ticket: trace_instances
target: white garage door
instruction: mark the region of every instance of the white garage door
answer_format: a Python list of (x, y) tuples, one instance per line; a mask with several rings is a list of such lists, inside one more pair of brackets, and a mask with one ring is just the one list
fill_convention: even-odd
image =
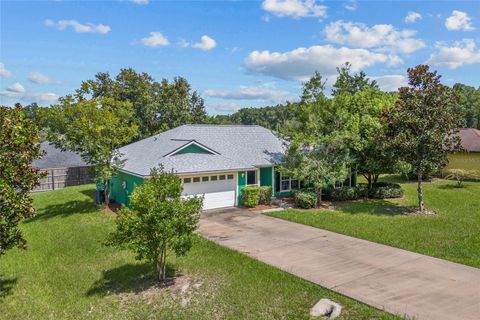
[(235, 206), (235, 198), (236, 182), (233, 174), (218, 174), (216, 175), (186, 177), (182, 179), (184, 189), (183, 194), (185, 196), (204, 196), (203, 207), (204, 210)]

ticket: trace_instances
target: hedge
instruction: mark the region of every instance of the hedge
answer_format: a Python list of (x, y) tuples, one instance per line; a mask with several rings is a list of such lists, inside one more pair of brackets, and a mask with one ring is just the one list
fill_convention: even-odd
[(302, 190), (297, 190), (299, 191), (294, 192), (294, 200), (295, 204), (297, 207), (305, 209), (314, 208), (317, 206), (317, 196), (315, 192)]
[(399, 198), (403, 196), (404, 195), (404, 191), (403, 190), (399, 184), (382, 182), (378, 182), (372, 189), (370, 192), (370, 197), (375, 198), (381, 199), (390, 198)]
[(242, 201), (244, 206), (251, 207), (255, 207), (261, 204), (267, 205), (271, 204), (272, 188), (268, 186), (264, 186), (260, 187), (256, 186), (251, 186), (247, 187), (242, 187)]

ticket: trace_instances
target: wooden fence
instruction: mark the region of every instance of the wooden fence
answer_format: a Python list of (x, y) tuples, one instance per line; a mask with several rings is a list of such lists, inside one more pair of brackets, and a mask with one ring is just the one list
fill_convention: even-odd
[(31, 192), (36, 192), (54, 190), (66, 187), (91, 183), (93, 182), (93, 178), (91, 170), (87, 165), (83, 167), (57, 168), (41, 170), (47, 173), (46, 177), (41, 181), (39, 186), (35, 187)]

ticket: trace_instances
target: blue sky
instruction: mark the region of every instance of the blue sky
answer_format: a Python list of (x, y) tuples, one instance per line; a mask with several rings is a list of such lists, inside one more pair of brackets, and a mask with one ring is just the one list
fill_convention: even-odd
[(335, 79), (335, 67), (347, 61), (351, 62), (354, 70), (363, 70), (378, 81), (384, 90), (391, 90), (405, 83), (406, 68), (427, 62), (443, 76), (443, 82), (449, 85), (460, 82), (478, 87), (480, 83), (480, 2), (476, 1), (367, 1), (266, 0), (262, 1), (171, 1), (119, 1), (1, 1), (0, 58), (0, 103), (6, 105), (36, 101), (43, 105), (54, 103), (57, 97), (73, 92), (83, 80), (90, 79), (98, 72), (107, 71), (114, 75), (124, 66), (149, 73), (158, 80), (184, 76), (204, 98), (209, 114), (230, 113), (241, 107), (270, 105), (299, 98), (301, 83), (317, 70), (332, 83)]

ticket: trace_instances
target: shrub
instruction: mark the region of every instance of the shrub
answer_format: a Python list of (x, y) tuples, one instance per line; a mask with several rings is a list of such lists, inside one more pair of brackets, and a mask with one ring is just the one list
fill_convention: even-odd
[(355, 200), (359, 198), (360, 197), (358, 191), (357, 187), (353, 187), (343, 186), (345, 187), (336, 188), (332, 190), (332, 200), (337, 201)]
[(243, 187), (242, 190), (242, 199), (243, 205), (251, 208), (256, 206), (259, 204), (260, 196), (260, 188), (255, 186), (251, 186), (253, 187)]
[(359, 198), (367, 198), (369, 194), (368, 191), (368, 185), (366, 184), (359, 184), (355, 187), (356, 189), (356, 191)]
[(404, 192), (400, 185), (398, 184), (382, 182), (378, 182), (372, 189), (370, 193), (370, 197), (381, 199), (390, 198), (398, 198), (403, 196)]
[(259, 189), (259, 204), (270, 205), (272, 202), (272, 187), (268, 186), (261, 186)]
[(294, 193), (294, 200), (295, 204), (297, 207), (305, 209), (314, 208), (317, 206), (317, 195), (313, 192), (311, 191), (299, 190), (295, 192)]

